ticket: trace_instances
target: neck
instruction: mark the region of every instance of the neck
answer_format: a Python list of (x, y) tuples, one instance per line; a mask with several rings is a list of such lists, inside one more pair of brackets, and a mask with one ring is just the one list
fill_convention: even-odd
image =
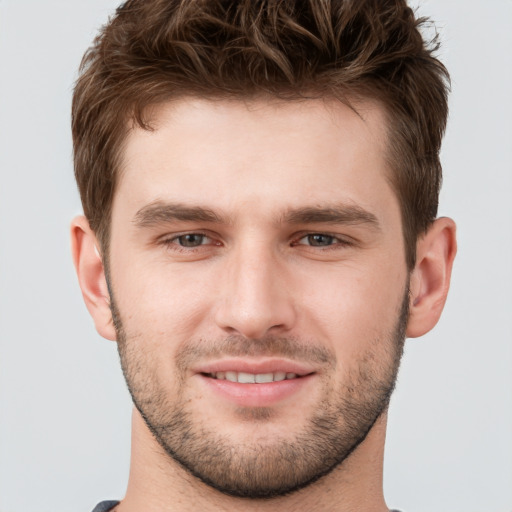
[(165, 453), (148, 429), (138, 412), (134, 409), (132, 429), (132, 453), (130, 475), (126, 496), (116, 510), (120, 512), (134, 512), (142, 510), (146, 512), (190, 512), (200, 510), (207, 512), (230, 511), (240, 509), (249, 512), (263, 512), (279, 510), (283, 512), (299, 511), (346, 512), (356, 510), (365, 510), (365, 512), (388, 512), (383, 496), (382, 476), (386, 421), (386, 412), (378, 419), (366, 438), (340, 466), (313, 484), (287, 496), (265, 500), (253, 500), (228, 496), (210, 487), (191, 475)]

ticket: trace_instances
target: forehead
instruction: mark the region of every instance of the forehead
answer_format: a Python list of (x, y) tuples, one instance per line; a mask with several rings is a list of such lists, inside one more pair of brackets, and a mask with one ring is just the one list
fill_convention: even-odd
[(383, 109), (374, 103), (358, 103), (355, 110), (335, 100), (317, 100), (289, 101), (258, 99), (247, 101), (186, 98), (153, 107), (150, 119), (152, 130), (133, 127), (128, 134), (121, 163), (121, 170), (114, 201), (114, 213), (119, 203), (136, 209), (159, 199), (186, 203), (201, 203), (216, 208), (227, 209), (242, 205), (268, 205), (275, 209), (302, 206), (305, 201), (313, 204), (343, 201), (369, 207), (386, 193), (393, 195), (387, 179), (388, 172), (385, 158), (386, 138), (386, 122)]

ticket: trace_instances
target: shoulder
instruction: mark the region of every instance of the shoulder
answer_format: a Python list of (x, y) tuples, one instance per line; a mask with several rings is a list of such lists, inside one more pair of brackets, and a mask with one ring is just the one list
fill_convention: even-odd
[(111, 510), (118, 504), (119, 504), (119, 501), (109, 500), (107, 501), (103, 501), (98, 504), (93, 510), (92, 512), (107, 512)]

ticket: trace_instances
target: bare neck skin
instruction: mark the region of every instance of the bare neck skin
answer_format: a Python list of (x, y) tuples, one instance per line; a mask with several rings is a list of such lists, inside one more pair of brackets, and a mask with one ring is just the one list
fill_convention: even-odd
[(249, 512), (262, 512), (280, 510), (280, 512), (320, 511), (325, 512), (345, 512), (357, 510), (368, 512), (388, 512), (383, 495), (383, 457), (387, 414), (385, 413), (379, 418), (363, 443), (335, 470), (315, 483), (289, 496), (267, 500), (252, 500), (227, 496), (206, 485), (183, 469), (164, 452), (147, 428), (138, 411), (134, 409), (132, 421), (132, 451), (129, 481), (126, 496), (115, 510), (117, 512), (179, 512), (193, 512), (200, 510), (207, 512), (220, 512), (236, 510), (243, 510)]

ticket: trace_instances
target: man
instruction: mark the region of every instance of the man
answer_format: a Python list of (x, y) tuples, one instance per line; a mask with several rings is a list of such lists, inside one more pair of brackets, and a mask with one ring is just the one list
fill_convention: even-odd
[(132, 460), (128, 490), (122, 502), (102, 502), (95, 510), (137, 511), (298, 510), (381, 512), (387, 510), (382, 491), (382, 471), (387, 409), (396, 378), (405, 337), (421, 336), (437, 323), (447, 295), (456, 246), (454, 221), (436, 217), (441, 171), (438, 155), (447, 115), (447, 72), (421, 37), (415, 17), (404, 1), (207, 1), (131, 0), (121, 6), (84, 58), (73, 101), (74, 168), (86, 216), (75, 219), (72, 226), (73, 256), (85, 302), (102, 337), (117, 341), (123, 371), (134, 402)]

